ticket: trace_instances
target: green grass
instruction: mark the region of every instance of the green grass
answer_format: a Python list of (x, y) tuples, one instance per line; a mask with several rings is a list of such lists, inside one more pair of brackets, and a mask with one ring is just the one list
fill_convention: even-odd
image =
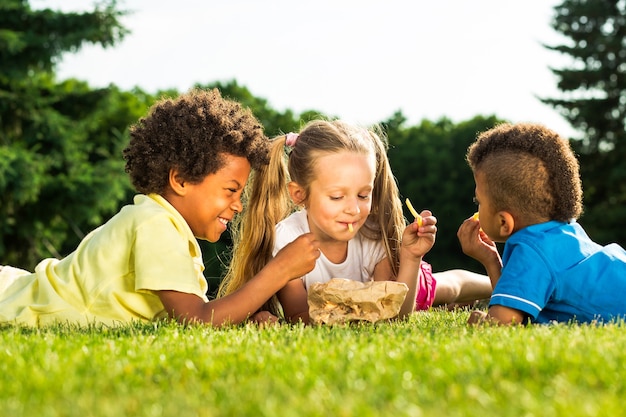
[(137, 324), (114, 329), (100, 328), (77, 329), (67, 325), (44, 329), (31, 329), (5, 325), (0, 327), (0, 415), (7, 416), (432, 416), (623, 416), (626, 393), (626, 324), (620, 323), (598, 327), (569, 325), (517, 327), (470, 327), (465, 324), (468, 312), (433, 311), (417, 314), (403, 322), (332, 327), (283, 326), (260, 329), (250, 324), (221, 330), (198, 326), (182, 326), (171, 323)]

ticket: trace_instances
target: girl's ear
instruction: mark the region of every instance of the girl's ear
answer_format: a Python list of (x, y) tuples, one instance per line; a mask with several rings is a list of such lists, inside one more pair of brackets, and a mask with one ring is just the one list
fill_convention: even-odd
[(297, 183), (293, 181), (288, 183), (288, 191), (291, 198), (294, 204), (300, 206), (306, 199), (306, 192), (303, 187), (302, 187)]
[(506, 211), (501, 211), (497, 213), (500, 224), (500, 235), (506, 239), (515, 231), (515, 220), (512, 214)]
[(176, 169), (172, 168), (169, 172), (169, 184), (174, 193), (181, 196), (186, 194), (185, 182), (182, 178), (179, 173)]

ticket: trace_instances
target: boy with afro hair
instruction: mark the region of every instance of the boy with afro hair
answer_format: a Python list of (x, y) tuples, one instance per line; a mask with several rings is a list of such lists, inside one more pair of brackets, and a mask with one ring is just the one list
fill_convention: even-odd
[(216, 242), (236, 214), (242, 211), (241, 194), (251, 171), (268, 163), (269, 141), (257, 119), (238, 103), (222, 98), (218, 90), (193, 90), (174, 99), (163, 99), (154, 104), (147, 115), (130, 128), (130, 143), (123, 153), (130, 179), (137, 192), (132, 205), (125, 206), (110, 220), (87, 235), (74, 252), (62, 259), (46, 259), (40, 262), (33, 273), (8, 266), (0, 267), (0, 323), (15, 323), (33, 326), (60, 323), (117, 325), (137, 320), (146, 321), (169, 317), (182, 322), (200, 322), (218, 326), (230, 323), (239, 323), (250, 317), (259, 322), (275, 320), (269, 313), (256, 311), (291, 279), (297, 278), (312, 269), (319, 254), (316, 241), (309, 235), (301, 236), (279, 254), (245, 286), (238, 291), (220, 299), (209, 301), (206, 295), (207, 283), (203, 274), (204, 266), (197, 238)]

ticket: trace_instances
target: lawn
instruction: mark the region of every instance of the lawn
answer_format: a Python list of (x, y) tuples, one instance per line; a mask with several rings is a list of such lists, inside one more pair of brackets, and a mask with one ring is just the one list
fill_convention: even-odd
[(410, 416), (623, 416), (626, 393), (626, 326), (623, 322), (606, 326), (566, 325), (515, 327), (471, 327), (465, 324), (468, 312), (435, 310), (416, 314), (404, 322), (328, 327), (280, 326), (265, 328), (245, 325), (222, 329), (177, 325), (173, 323), (136, 324), (118, 328), (74, 328), (68, 325), (45, 329), (31, 329), (5, 325), (0, 328), (0, 415), (5, 416)]

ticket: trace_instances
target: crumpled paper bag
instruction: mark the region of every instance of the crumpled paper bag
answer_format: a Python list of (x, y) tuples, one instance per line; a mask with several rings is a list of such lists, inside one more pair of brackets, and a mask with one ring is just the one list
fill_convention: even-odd
[(408, 291), (406, 284), (392, 281), (372, 281), (364, 283), (357, 281), (341, 278), (333, 278), (327, 282), (312, 284), (308, 290), (309, 317), (316, 324), (342, 324), (355, 321), (362, 321), (375, 322), (392, 318), (398, 315), (402, 304)]

